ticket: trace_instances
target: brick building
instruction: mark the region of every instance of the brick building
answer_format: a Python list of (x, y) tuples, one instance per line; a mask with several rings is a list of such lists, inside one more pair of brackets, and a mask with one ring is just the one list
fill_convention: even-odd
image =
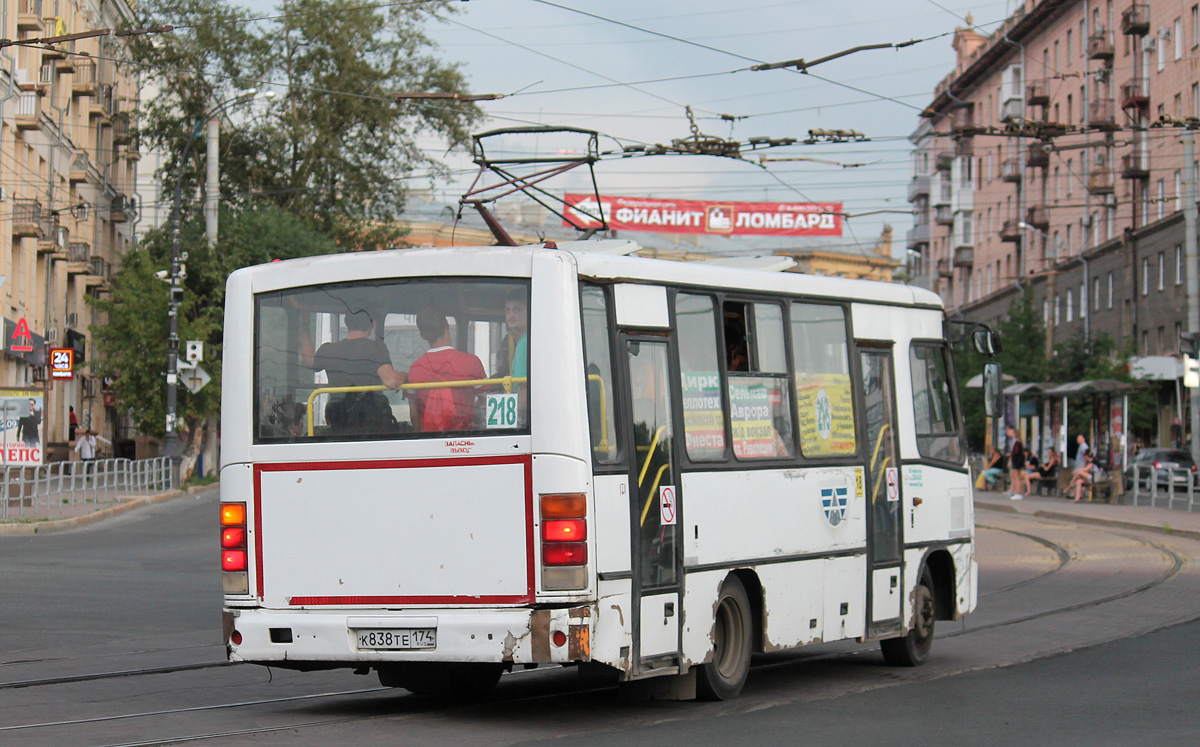
[[(114, 64), (122, 55), (122, 41), (109, 35), (46, 46), (12, 46), (0, 51), (0, 212), (8, 229), (0, 233), (0, 275), (6, 276), (0, 294), (4, 309), (4, 342), (0, 362), (0, 387), (44, 390), (43, 437), (49, 459), (65, 456), (69, 407), (75, 407), (81, 427), (89, 425), (110, 441), (116, 438), (116, 413), (105, 405), (101, 384), (89, 375), (89, 325), (103, 323), (84, 299), (107, 293), (113, 268), (132, 244), (136, 214), (132, 194), (139, 155), (134, 130), (138, 92), (135, 74)], [(17, 41), (119, 26), (133, 21), (132, 0), (99, 3), (91, 0), (0, 0), (0, 36)], [(73, 380), (49, 382), (47, 375), (47, 348), (72, 347), (84, 365)], [(32, 333), (26, 338), (32, 351), (12, 349), (16, 329)]]
[[(953, 44), (957, 57), (955, 70), (940, 82), (912, 137), (914, 174), (908, 193), (917, 218), (907, 242), (910, 275), (972, 318), (991, 321), (1005, 314), (1020, 289), (1030, 285), (1047, 330), (1047, 350), (1078, 336), (1088, 341), (1103, 333), (1119, 341), (1135, 340), (1139, 357), (1177, 356), (1180, 331), (1188, 331), (1182, 208), (1186, 172), (1180, 128), (1157, 126), (1163, 118), (1200, 117), (1200, 5), (1194, 0), (1123, 2), (1111, 0), (1026, 0), (1009, 19), (987, 37), (970, 28), (957, 28)], [(1180, 413), (1172, 366), (1157, 365), (1153, 375), (1163, 379), (1163, 407)]]

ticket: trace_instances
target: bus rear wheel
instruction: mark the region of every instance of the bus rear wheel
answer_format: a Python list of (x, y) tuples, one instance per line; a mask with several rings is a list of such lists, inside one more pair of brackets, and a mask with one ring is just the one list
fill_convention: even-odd
[(504, 669), (504, 664), (444, 663), (412, 662), (379, 667), (377, 673), (382, 686), (404, 688), (415, 694), (438, 697), (478, 698), (485, 695), (493, 690)]
[(742, 582), (735, 576), (729, 576), (722, 585), (717, 605), (713, 629), (713, 649), (712, 660), (698, 668), (697, 679), (697, 695), (704, 700), (727, 700), (737, 697), (743, 688), (749, 671), (753, 633), (749, 599)]
[(892, 666), (918, 666), (924, 663), (928, 657), (932, 645), (934, 634), (936, 610), (932, 575), (927, 567), (922, 572), (920, 582), (915, 591), (913, 603), (914, 610), (912, 628), (904, 636), (880, 641), (885, 662)]

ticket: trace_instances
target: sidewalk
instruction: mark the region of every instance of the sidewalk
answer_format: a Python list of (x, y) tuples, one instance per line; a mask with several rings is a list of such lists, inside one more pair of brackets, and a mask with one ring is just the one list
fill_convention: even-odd
[(1200, 540), (1200, 510), (1190, 513), (1185, 510), (1156, 507), (1084, 502), (1075, 503), (1068, 499), (1050, 497), (1028, 496), (1018, 501), (1011, 500), (1007, 493), (977, 490), (973, 493), (977, 520), (981, 511), (993, 511), (1024, 514), (1084, 523), (1152, 531)]
[(148, 493), (124, 495), (103, 502), (82, 501), (75, 503), (33, 507), (26, 507), (22, 517), (11, 516), (7, 521), (0, 521), (0, 536), (40, 534), (68, 530), (98, 522), (140, 507), (164, 502), (187, 495), (194, 495), (206, 490), (219, 487), (219, 483), (191, 487), (184, 490), (172, 490), (160, 493)]

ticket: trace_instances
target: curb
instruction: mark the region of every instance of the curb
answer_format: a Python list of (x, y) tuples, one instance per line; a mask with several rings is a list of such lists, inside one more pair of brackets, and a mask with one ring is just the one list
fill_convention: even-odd
[(174, 490), (147, 496), (130, 497), (115, 505), (85, 515), (63, 519), (25, 522), (18, 523), (14, 522), (0, 523), (0, 536), (16, 536), (55, 533), (90, 525), (144, 506), (166, 502), (187, 495), (195, 495), (205, 490), (219, 486), (219, 482), (201, 486), (194, 486), (184, 490)]
[[(1154, 532), (1165, 535), (1182, 537), (1192, 539), (1200, 539), (1200, 531), (1186, 529), (1170, 528), (1166, 526), (1158, 526), (1142, 523), (1092, 517), (1063, 512), (1043, 510), (1037, 510), (1025, 515), (1078, 523)], [(1014, 514), (1021, 513), (1014, 506), (984, 502), (976, 502), (975, 508), (1001, 513)]]

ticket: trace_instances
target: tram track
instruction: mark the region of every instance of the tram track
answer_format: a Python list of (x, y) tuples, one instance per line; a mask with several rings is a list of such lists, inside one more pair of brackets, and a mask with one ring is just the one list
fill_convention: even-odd
[[(307, 720), (238, 729), (225, 729), (187, 735), (163, 736), (107, 744), (103, 747), (146, 747), (248, 737), (290, 731), (351, 724), (382, 719), (403, 720), (449, 712), (457, 709), (499, 705), (610, 690), (612, 686), (586, 687), (543, 693), (505, 695), (502, 690), (486, 701), (465, 704), (431, 700), (409, 713), (373, 713)], [(1127, 589), (1097, 598), (1058, 606), (1029, 614), (939, 634), (936, 639), (951, 639), (1095, 607), (1148, 592), (1178, 575), (1186, 563), (1184, 556), (1161, 543), (1136, 536), (1124, 530), (1106, 530), (1093, 526), (1086, 526), (1087, 531), (1114, 536), (1154, 550), (1166, 561), (1166, 568), (1154, 577)], [(339, 698), (358, 698), (397, 691), (391, 688), (372, 687), (138, 712), (111, 714), (85, 718), (0, 727), (0, 735), (136, 719), (154, 719), (186, 714), (269, 706), (290, 703), (329, 702)], [(50, 678), (0, 684), (0, 689), (55, 685), (113, 678), (209, 669), (233, 665), (222, 661)], [(980, 529), (1003, 532), (1036, 542), (1053, 551), (1057, 557), (1057, 564), (1039, 574), (988, 592), (985, 596), (991, 597), (1033, 584), (1061, 572), (1076, 561), (1067, 548), (1047, 537), (1013, 529), (979, 524)], [(804, 656), (775, 662), (756, 662), (753, 672), (859, 655), (877, 650), (875, 645), (863, 645), (852, 649)]]

